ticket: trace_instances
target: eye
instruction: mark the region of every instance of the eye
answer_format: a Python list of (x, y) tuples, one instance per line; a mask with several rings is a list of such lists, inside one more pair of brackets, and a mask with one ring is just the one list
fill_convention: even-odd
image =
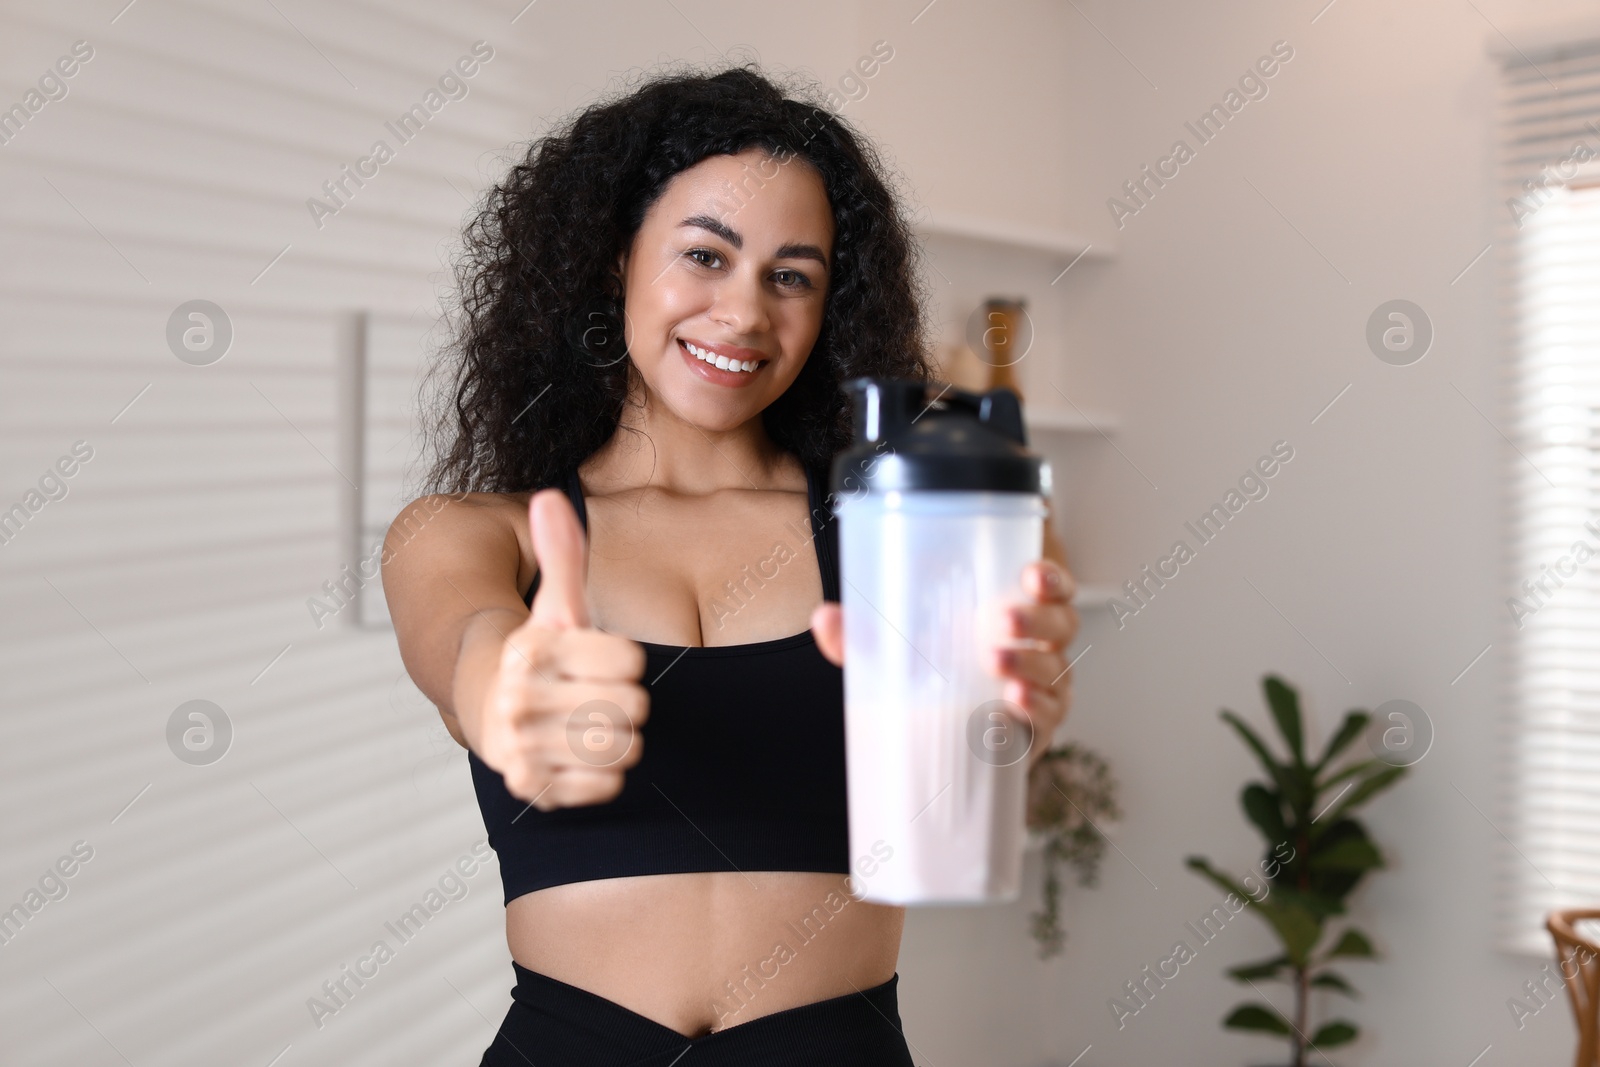
[(802, 289), (808, 289), (813, 287), (808, 277), (801, 273), (792, 269), (785, 268), (776, 273), (780, 275), (787, 275), (792, 277), (795, 281), (779, 283), (791, 288)]
[(684, 255), (693, 258), (695, 262), (705, 266), (711, 266), (711, 264), (694, 257), (702, 256), (706, 256), (720, 261), (721, 257), (718, 253), (704, 248), (694, 248), (685, 252)]

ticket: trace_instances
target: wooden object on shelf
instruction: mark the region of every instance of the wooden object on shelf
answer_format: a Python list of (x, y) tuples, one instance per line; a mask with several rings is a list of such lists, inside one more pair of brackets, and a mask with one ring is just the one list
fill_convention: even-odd
[(1011, 299), (994, 297), (984, 301), (982, 322), (986, 325), (981, 334), (981, 342), (986, 353), (985, 359), (990, 371), (987, 389), (1006, 387), (1022, 395), (1014, 370), (1015, 364), (1026, 350), (1023, 342), (1024, 302), (1021, 298)]
[(1600, 909), (1570, 909), (1552, 912), (1547, 919), (1546, 925), (1555, 942), (1561, 975), (1565, 982), (1576, 1020), (1579, 1037), (1575, 1067), (1597, 1067), (1600, 1063), (1600, 944), (1577, 933), (1575, 925), (1578, 921), (1600, 919)]

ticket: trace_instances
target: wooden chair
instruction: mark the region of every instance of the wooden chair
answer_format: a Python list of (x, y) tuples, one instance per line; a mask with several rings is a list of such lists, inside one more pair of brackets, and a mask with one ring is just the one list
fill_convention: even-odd
[(1600, 944), (1577, 933), (1574, 923), (1584, 920), (1600, 920), (1600, 909), (1572, 909), (1552, 912), (1547, 919), (1546, 925), (1556, 944), (1559, 970), (1567, 988), (1579, 1031), (1579, 1041), (1575, 1067), (1600, 1067)]

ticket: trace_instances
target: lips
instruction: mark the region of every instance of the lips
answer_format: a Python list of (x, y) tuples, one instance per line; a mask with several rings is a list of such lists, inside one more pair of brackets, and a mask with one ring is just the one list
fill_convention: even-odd
[[(745, 386), (757, 379), (770, 361), (762, 357), (755, 357), (759, 363), (754, 370), (748, 371), (718, 368), (715, 364), (701, 359), (688, 349), (684, 339), (678, 337), (675, 342), (683, 358), (697, 375), (709, 382), (726, 387), (737, 388)], [(708, 346), (695, 345), (703, 351), (714, 351)]]

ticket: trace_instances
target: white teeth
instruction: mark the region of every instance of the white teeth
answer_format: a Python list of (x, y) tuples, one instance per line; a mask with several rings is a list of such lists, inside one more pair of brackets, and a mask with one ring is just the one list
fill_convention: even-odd
[(761, 361), (755, 360), (747, 361), (731, 360), (725, 356), (713, 354), (688, 342), (683, 341), (684, 347), (699, 359), (725, 370), (733, 370), (745, 372), (752, 372), (759, 367)]

